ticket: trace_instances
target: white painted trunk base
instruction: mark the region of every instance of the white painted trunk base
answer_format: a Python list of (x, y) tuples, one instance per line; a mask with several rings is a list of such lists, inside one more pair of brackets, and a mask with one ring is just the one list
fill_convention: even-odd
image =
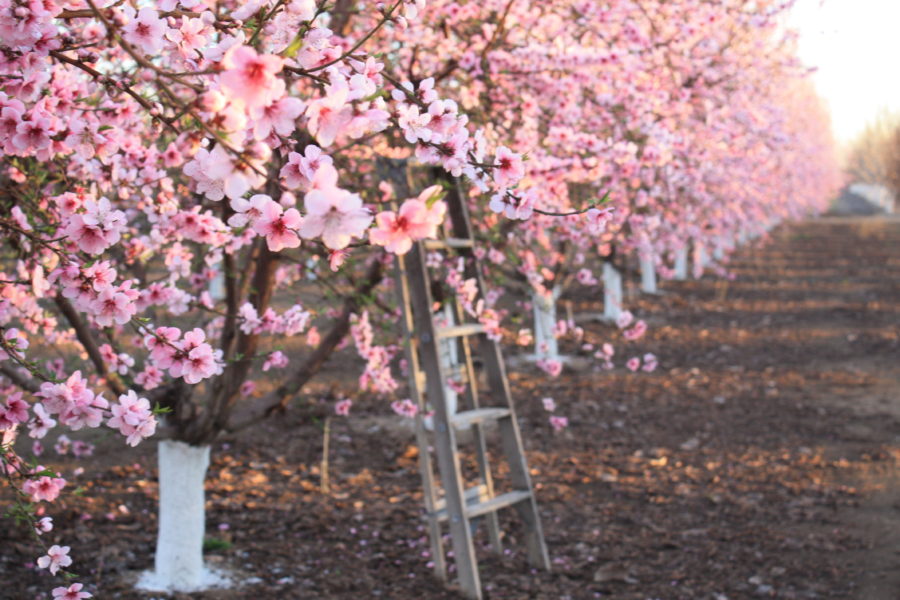
[(693, 274), (694, 278), (699, 279), (701, 278), (708, 263), (708, 259), (705, 247), (701, 244), (695, 242), (694, 251), (694, 255)]
[(602, 274), (604, 293), (604, 318), (615, 321), (622, 312), (623, 295), (622, 278), (621, 274), (610, 262), (605, 262), (603, 266)]
[(190, 592), (227, 585), (228, 581), (222, 575), (204, 568), (202, 552), (205, 528), (204, 489), (205, 476), (209, 463), (210, 446), (191, 446), (182, 442), (166, 440), (160, 442), (158, 448), (159, 476), (159, 527), (155, 558), (155, 570), (143, 574), (137, 585), (138, 589), (153, 591), (167, 591)]
[(688, 246), (684, 246), (676, 251), (674, 265), (674, 279), (681, 281), (687, 280), (688, 276), (688, 266), (689, 262), (688, 257)]
[(215, 277), (210, 281), (208, 290), (211, 297), (214, 301), (219, 301), (224, 299), (226, 295), (225, 284), (225, 276), (224, 271), (218, 271)]
[(644, 293), (655, 294), (658, 292), (656, 266), (652, 256), (647, 256), (641, 255), (640, 260), (641, 282), (641, 289)]
[[(456, 338), (442, 339), (438, 341), (438, 349), (440, 362), (445, 375), (449, 375), (459, 365), (458, 346)], [(456, 414), (458, 406), (458, 393), (444, 381), (444, 389), (447, 408), (450, 415)], [(448, 304), (443, 307), (442, 315), (446, 326), (449, 327), (456, 324), (454, 313), (451, 305)], [(434, 428), (433, 418), (427, 415), (423, 420), (425, 428), (432, 432)]]
[(557, 322), (556, 302), (562, 292), (558, 286), (554, 286), (549, 296), (541, 295), (533, 292), (531, 297), (534, 319), (534, 330), (535, 358), (556, 360), (560, 359), (558, 341), (553, 333)]

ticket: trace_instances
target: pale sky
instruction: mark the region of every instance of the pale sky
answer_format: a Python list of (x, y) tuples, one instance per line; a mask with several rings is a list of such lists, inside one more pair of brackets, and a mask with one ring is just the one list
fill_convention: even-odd
[(805, 63), (820, 68), (814, 76), (817, 89), (827, 101), (831, 109), (835, 134), (839, 142), (848, 142), (884, 109), (900, 110), (900, 70), (897, 66), (900, 52), (900, 0), (798, 0), (789, 19), (789, 24), (800, 31), (799, 52)]

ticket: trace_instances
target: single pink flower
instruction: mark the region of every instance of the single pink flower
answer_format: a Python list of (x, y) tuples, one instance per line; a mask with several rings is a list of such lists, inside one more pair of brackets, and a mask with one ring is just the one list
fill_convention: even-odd
[(82, 600), (94, 597), (90, 593), (83, 591), (83, 584), (79, 583), (74, 583), (67, 587), (57, 587), (52, 590), (53, 600)]
[(300, 235), (307, 239), (321, 237), (326, 246), (331, 249), (344, 249), (354, 237), (360, 237), (371, 223), (373, 218), (369, 211), (363, 207), (362, 200), (358, 195), (336, 187), (337, 173), (331, 164), (323, 164), (317, 172), (312, 183), (313, 187), (305, 196), (305, 206), (307, 213), (300, 227)]
[(145, 6), (138, 13), (137, 18), (133, 19), (122, 29), (124, 39), (129, 43), (149, 55), (157, 55), (162, 49), (167, 28), (166, 23), (160, 19), (156, 10)]
[(72, 564), (72, 559), (68, 554), (71, 547), (54, 545), (48, 549), (47, 555), (40, 557), (37, 562), (39, 568), (47, 569), (54, 575), (62, 568), (66, 567)]
[(253, 223), (253, 228), (256, 233), (266, 237), (267, 246), (271, 252), (278, 252), (285, 248), (295, 248), (301, 246), (297, 231), (302, 228), (304, 221), (297, 209), (291, 208), (285, 211), (282, 206), (273, 200), (269, 200), (265, 205), (262, 211), (262, 215)]
[(226, 70), (221, 74), (219, 79), (223, 88), (228, 91), (233, 98), (241, 99), (248, 107), (253, 108), (263, 107), (273, 102), (284, 90), (284, 84), (275, 76), (282, 70), (284, 59), (275, 55), (258, 54), (252, 47), (242, 45), (231, 48), (224, 57), (223, 64)]

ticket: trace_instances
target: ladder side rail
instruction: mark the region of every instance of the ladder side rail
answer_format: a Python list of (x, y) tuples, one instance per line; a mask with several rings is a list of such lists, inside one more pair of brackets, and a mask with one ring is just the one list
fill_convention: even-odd
[(480, 581), (471, 530), (466, 512), (466, 503), (454, 428), (449, 423), (444, 386), (445, 378), (438, 351), (438, 343), (431, 310), (433, 304), (423, 243), (419, 240), (408, 253), (407, 273), (414, 323), (414, 330), (417, 334), (422, 366), (426, 376), (427, 397), (434, 411), (433, 419), (435, 440), (434, 444), (444, 489), (446, 506), (454, 553), (461, 589), (466, 596), (480, 600), (482, 596)]
[[(493, 499), (496, 494), (492, 475), (484, 425), (476, 422), (472, 427), (475, 443), (476, 459), (481, 480), (486, 489), (487, 499)], [(462, 336), (458, 340), (462, 353), (467, 380), (466, 396), (471, 408), (476, 409), (481, 407), (479, 399), (478, 380), (475, 370), (472, 352), (472, 346), (467, 336)], [(498, 514), (494, 511), (486, 514), (488, 537), (493, 551), (498, 554), (502, 554), (503, 546)], [(457, 323), (463, 323), (466, 315), (459, 298), (454, 295), (452, 300), (455, 319)], [(474, 258), (470, 249), (461, 249), (457, 251), (463, 256), (464, 260)]]
[(406, 261), (404, 256), (396, 256), (396, 283), (399, 302), (403, 312), (402, 319), (408, 368), (409, 385), (411, 396), (418, 409), (415, 418), (415, 434), (419, 450), (418, 465), (423, 484), (423, 495), (428, 524), (430, 544), (435, 575), (443, 581), (447, 580), (446, 560), (440, 523), (436, 515), (438, 497), (434, 477), (434, 471), (424, 419), (426, 408), (425, 398), (418, 378), (421, 368), (419, 363), (417, 342), (412, 338), (413, 326), (413, 314), (406, 269)]
[[(408, 374), (410, 394), (418, 409), (415, 418), (415, 430), (416, 440), (419, 450), (418, 463), (420, 475), (423, 483), (423, 498), (426, 512), (430, 546), (435, 575), (442, 581), (447, 581), (447, 566), (441, 527), (437, 514), (438, 492), (436, 484), (428, 434), (425, 427), (424, 418), (426, 407), (424, 392), (419, 380), (421, 370), (417, 340), (413, 338), (414, 326), (413, 310), (408, 278), (406, 256), (398, 255), (395, 259), (395, 276), (398, 303), (402, 311), (401, 323), (404, 335), (404, 346), (408, 367)], [(380, 158), (377, 164), (380, 176), (392, 182), (399, 196), (411, 196), (408, 161), (384, 158)]]
[[(503, 359), (499, 344), (485, 335), (479, 344), (491, 393), (501, 397), (493, 399), (496, 405), (499, 399), (510, 409), (510, 415), (499, 422), (503, 447), (509, 463), (510, 477), (515, 488), (532, 492), (529, 502), (517, 504), (516, 509), (525, 524), (528, 533), (526, 543), (530, 562), (535, 566), (549, 570), (550, 562), (533, 487), (529, 471)], [(466, 201), (458, 178), (453, 181), (447, 197), (448, 209), (456, 237), (473, 238), (473, 231)], [(483, 295), (486, 288), (480, 263), (473, 253), (466, 265), (466, 275), (476, 278), (479, 293)]]

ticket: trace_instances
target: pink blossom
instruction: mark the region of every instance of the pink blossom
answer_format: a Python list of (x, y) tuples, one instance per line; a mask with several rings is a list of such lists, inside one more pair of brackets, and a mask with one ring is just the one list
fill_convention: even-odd
[(273, 368), (283, 368), (287, 366), (289, 361), (287, 356), (280, 351), (275, 351), (268, 356), (264, 363), (262, 370), (265, 372)]
[(552, 359), (541, 359), (536, 362), (537, 366), (552, 377), (556, 377), (561, 374), (563, 366), (560, 361)]
[(556, 404), (554, 399), (550, 397), (546, 397), (542, 399), (542, 404), (545, 411), (550, 412), (554, 412), (556, 409)]
[(440, 186), (431, 186), (422, 192), (418, 198), (406, 200), (397, 213), (390, 211), (383, 211), (376, 216), (376, 227), (369, 235), (370, 240), (375, 244), (384, 246), (387, 251), (401, 255), (409, 251), (413, 242), (420, 239), (436, 237), (438, 227), (443, 221), (447, 206), (441, 201), (434, 202), (433, 198), (440, 192)]
[(243, 227), (247, 226), (252, 227), (258, 219), (262, 216), (265, 209), (269, 204), (274, 202), (270, 196), (262, 194), (255, 194), (248, 199), (240, 198), (231, 199), (230, 203), (231, 207), (235, 212), (228, 220), (228, 225), (232, 227)]
[(173, 376), (182, 376), (187, 383), (195, 384), (214, 375), (219, 369), (215, 353), (210, 345), (204, 341), (205, 335), (202, 329), (197, 328), (184, 334), (181, 350), (182, 356), (179, 362), (175, 363), (170, 371)]
[(310, 133), (314, 136), (321, 147), (329, 147), (341, 132), (350, 122), (352, 115), (350, 108), (347, 104), (349, 93), (349, 88), (342, 76), (333, 71), (332, 83), (326, 86), (324, 96), (311, 102), (308, 107), (306, 113), (308, 120), (307, 126)]
[(54, 445), (54, 451), (58, 454), (62, 456), (67, 454), (71, 448), (71, 440), (65, 435), (60, 435)]
[(80, 440), (75, 440), (72, 444), (72, 454), (77, 458), (89, 457), (93, 455), (95, 448), (94, 444)]
[(336, 414), (340, 416), (348, 416), (350, 412), (352, 405), (352, 400), (344, 398), (338, 401), (335, 405), (334, 409)]
[(633, 327), (627, 330), (623, 333), (623, 337), (629, 341), (633, 341), (638, 339), (643, 336), (647, 329), (647, 324), (642, 320), (638, 320)]
[(156, 418), (152, 413), (149, 402), (146, 398), (139, 398), (133, 390), (129, 390), (127, 394), (120, 395), (117, 404), (112, 405), (111, 410), (112, 416), (108, 421), (108, 426), (118, 429), (121, 434), (125, 436), (128, 444), (135, 447), (142, 439), (152, 436), (155, 432), (157, 424)]
[(504, 146), (499, 146), (496, 151), (493, 176), (498, 186), (502, 188), (512, 187), (521, 180), (525, 173), (525, 167), (521, 155), (513, 152), (508, 148)]
[(243, 100), (248, 107), (252, 108), (263, 107), (273, 102), (284, 90), (284, 83), (275, 76), (283, 67), (284, 59), (276, 55), (258, 54), (252, 47), (242, 45), (231, 48), (226, 54), (223, 60), (223, 64), (226, 70), (220, 75), (220, 82), (223, 88), (233, 97)]
[(132, 19), (122, 30), (124, 39), (141, 50), (148, 55), (156, 55), (161, 51), (164, 41), (163, 37), (167, 29), (165, 22), (159, 18), (158, 12), (146, 6), (139, 11), (136, 19)]
[(658, 361), (656, 356), (651, 353), (646, 353), (643, 358), (644, 363), (642, 369), (646, 372), (654, 372), (658, 365)]
[(549, 421), (551, 425), (555, 431), (560, 431), (568, 427), (569, 423), (568, 418), (564, 416), (553, 415), (549, 417)]
[(300, 235), (307, 239), (321, 237), (326, 246), (331, 249), (341, 249), (347, 246), (353, 237), (360, 237), (373, 220), (368, 210), (363, 207), (361, 197), (336, 187), (337, 173), (331, 164), (323, 164), (316, 173), (313, 182), (313, 188), (305, 196), (305, 206), (307, 213), (300, 226)]
[(169, 29), (166, 33), (166, 38), (175, 43), (179, 51), (183, 57), (188, 58), (194, 55), (195, 51), (202, 48), (207, 45), (209, 29), (202, 19), (183, 16), (181, 22), (179, 29)]
[(54, 575), (62, 568), (66, 567), (72, 564), (72, 559), (68, 554), (71, 547), (65, 546), (61, 547), (57, 545), (53, 545), (48, 550), (47, 555), (38, 558), (37, 562), (38, 568), (47, 569)]
[(33, 113), (29, 119), (21, 121), (16, 128), (16, 134), (12, 138), (12, 145), (20, 151), (32, 152), (43, 149), (49, 146), (51, 142), (50, 136), (54, 133), (51, 119), (47, 116)]
[[(220, 178), (210, 176), (210, 169), (214, 160), (210, 152), (204, 148), (200, 148), (192, 160), (183, 166), (183, 172), (194, 180), (197, 193), (203, 194), (211, 200), (218, 201), (223, 199), (225, 195), (224, 186), (224, 181)], [(241, 197), (241, 193), (236, 197)]]
[(137, 311), (135, 294), (129, 294), (127, 289), (106, 288), (98, 295), (96, 300), (91, 305), (94, 321), (102, 327), (108, 327), (114, 324), (122, 325), (128, 323)]
[(588, 210), (585, 216), (587, 221), (587, 227), (588, 233), (595, 236), (603, 234), (606, 230), (609, 222), (612, 216), (613, 206), (600, 209), (596, 208), (592, 208)]
[(302, 228), (303, 220), (298, 211), (292, 208), (285, 211), (281, 205), (271, 200), (264, 205), (261, 216), (253, 224), (253, 228), (258, 234), (266, 237), (267, 245), (270, 251), (277, 252), (285, 248), (295, 248), (300, 246), (300, 239), (297, 234), (298, 228)]
[(510, 192), (500, 192), (492, 196), (489, 206), (490, 210), (496, 213), (503, 213), (508, 219), (515, 219), (526, 220), (532, 217), (534, 206), (534, 200), (532, 195), (528, 194), (521, 194), (517, 195)]
[(616, 325), (621, 329), (628, 327), (632, 322), (634, 318), (632, 312), (625, 310), (620, 313), (616, 319)]
[(93, 597), (89, 592), (81, 591), (83, 588), (83, 584), (79, 583), (74, 583), (67, 587), (57, 587), (52, 590), (53, 598), (55, 600), (82, 600)]
[(296, 128), (296, 121), (304, 111), (305, 106), (301, 100), (291, 97), (283, 97), (266, 106), (257, 108), (255, 113), (254, 137), (258, 140), (265, 140), (273, 131), (282, 136), (290, 136)]
[[(29, 479), (24, 482), (22, 486), (23, 492), (30, 495), (33, 502), (38, 502), (43, 501), (52, 502), (58, 497), (62, 489), (66, 484), (66, 480), (59, 477), (53, 477), (44, 475), (36, 479)], [(39, 472), (44, 467), (38, 467)]]
[(409, 399), (404, 399), (400, 401), (395, 401), (391, 403), (391, 407), (394, 412), (399, 415), (408, 418), (414, 418), (418, 412), (417, 406)]
[(32, 406), (33, 417), (31, 421), (28, 425), (29, 429), (29, 436), (33, 438), (39, 439), (44, 437), (50, 429), (54, 427), (57, 423), (47, 412), (43, 404), (37, 403)]
[(533, 343), (533, 335), (531, 329), (519, 329), (517, 336), (516, 344), (522, 346), (527, 346)]
[(69, 222), (64, 231), (66, 235), (78, 244), (79, 248), (86, 253), (96, 255), (120, 240), (121, 234), (125, 227), (125, 215), (122, 211), (113, 209), (107, 198), (101, 198), (96, 201), (88, 199), (84, 204), (85, 214), (77, 214), (70, 217)]
[(324, 164), (333, 165), (333, 158), (323, 153), (319, 147), (314, 145), (307, 145), (302, 155), (297, 152), (289, 152), (288, 161), (280, 172), (280, 176), (284, 179), (287, 186), (292, 189), (309, 186), (314, 177), (317, 170)]
[(177, 328), (173, 327), (160, 327), (155, 330), (154, 334), (149, 334), (144, 337), (144, 342), (145, 346), (150, 352), (150, 358), (161, 368), (165, 369), (170, 368), (174, 361), (178, 350), (176, 343), (179, 339), (181, 335), (181, 331)]
[(163, 371), (151, 364), (147, 364), (142, 372), (137, 374), (135, 377), (135, 383), (141, 386), (147, 391), (157, 388), (162, 383), (164, 376)]
[(16, 391), (8, 395), (4, 404), (0, 405), (0, 431), (8, 430), (18, 424), (26, 422), (28, 418), (28, 403), (23, 400), (21, 392)]
[(640, 358), (636, 357), (632, 357), (626, 362), (626, 366), (630, 371), (634, 372), (638, 370), (640, 366)]
[(53, 528), (52, 517), (46, 516), (41, 518), (36, 522), (35, 527), (35, 532), (39, 535), (50, 532)]
[(110, 405), (102, 395), (95, 395), (89, 389), (84, 392), (72, 398), (60, 413), (60, 423), (76, 431), (85, 426), (96, 428), (101, 424), (104, 410)]
[(590, 270), (586, 268), (582, 268), (576, 273), (576, 278), (580, 284), (588, 286), (597, 284), (597, 281), (593, 274)]

